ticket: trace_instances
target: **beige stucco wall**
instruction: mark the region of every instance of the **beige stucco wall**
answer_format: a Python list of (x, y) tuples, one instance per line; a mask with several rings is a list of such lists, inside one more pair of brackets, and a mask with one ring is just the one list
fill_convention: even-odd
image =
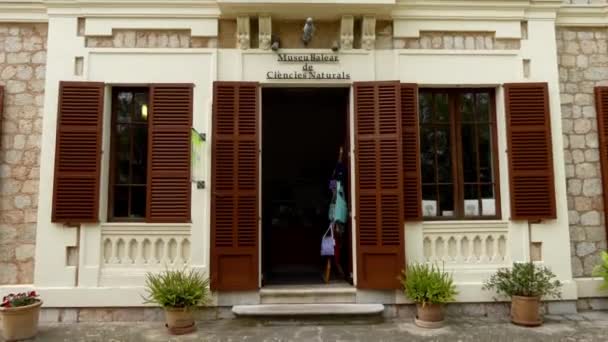
[(39, 163), (43, 105), (46, 52), (47, 24), (20, 24), (0, 23), (0, 85), (5, 86), (4, 113), (2, 120), (2, 137), (0, 154), (0, 284), (21, 284), (33, 282), (35, 234), (38, 197)]
[(572, 270), (574, 277), (591, 276), (593, 267), (598, 264), (600, 251), (606, 249), (606, 240), (598, 144), (597, 119), (595, 108), (594, 87), (600, 85), (608, 85), (608, 30), (604, 28), (558, 28), (556, 32), (558, 49), (563, 133), (570, 229)]

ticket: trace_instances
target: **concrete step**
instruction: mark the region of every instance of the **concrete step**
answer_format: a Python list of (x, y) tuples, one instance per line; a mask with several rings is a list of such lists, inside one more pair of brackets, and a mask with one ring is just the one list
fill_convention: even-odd
[(381, 315), (385, 307), (381, 304), (262, 304), (260, 305), (239, 305), (233, 306), (232, 311), (236, 316), (243, 317), (276, 317), (280, 316), (284, 317), (309, 316), (362, 316)]
[(356, 303), (356, 289), (350, 285), (326, 286), (295, 286), (273, 286), (265, 287), (260, 290), (260, 300), (261, 304), (319, 304), (342, 303)]

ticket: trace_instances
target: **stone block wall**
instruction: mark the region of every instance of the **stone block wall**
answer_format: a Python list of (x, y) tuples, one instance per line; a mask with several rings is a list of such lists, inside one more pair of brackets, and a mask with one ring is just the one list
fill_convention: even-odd
[(594, 87), (600, 85), (608, 85), (608, 28), (556, 28), (558, 54), (561, 98), (562, 124), (563, 129), (570, 230), (572, 268), (574, 277), (584, 277), (591, 276), (593, 267), (600, 261), (599, 255), (601, 251), (606, 249), (606, 238), (602, 194), (602, 185), (598, 146), (597, 121), (594, 96)]
[(21, 284), (33, 282), (35, 235), (38, 195), (40, 143), (41, 139), (46, 57), (47, 24), (12, 24), (0, 23), (0, 86), (4, 86), (5, 92), (3, 107), (4, 113), (1, 119), (0, 171), (0, 284)]

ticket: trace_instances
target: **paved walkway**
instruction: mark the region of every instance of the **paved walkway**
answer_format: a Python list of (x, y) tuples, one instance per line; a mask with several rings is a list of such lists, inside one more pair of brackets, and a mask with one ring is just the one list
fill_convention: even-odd
[(480, 318), (452, 318), (445, 327), (435, 330), (427, 330), (416, 327), (410, 320), (391, 320), (379, 322), (297, 321), (284, 320), (280, 321), (221, 320), (208, 322), (200, 322), (197, 333), (179, 337), (169, 336), (159, 323), (152, 322), (130, 323), (105, 323), (47, 324), (42, 326), (37, 341), (62, 342), (82, 341), (91, 342), (107, 342), (182, 341), (364, 341), (447, 341), (453, 342), (464, 341), (516, 342), (522, 341), (608, 341), (608, 312), (599, 312), (595, 311), (563, 316), (547, 316), (544, 326), (536, 328), (526, 328), (515, 326), (503, 320)]

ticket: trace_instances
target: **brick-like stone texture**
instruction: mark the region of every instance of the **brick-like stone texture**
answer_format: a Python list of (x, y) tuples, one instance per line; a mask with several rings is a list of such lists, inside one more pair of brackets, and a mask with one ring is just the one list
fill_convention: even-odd
[(0, 151), (0, 284), (33, 283), (33, 277), (35, 236), (38, 195), (40, 143), (41, 138), (46, 56), (47, 24), (10, 24), (0, 23), (0, 85), (5, 86), (4, 112), (1, 129), (2, 137)]
[(186, 30), (114, 30), (112, 37), (87, 37), (85, 41), (86, 47), (93, 48), (97, 47), (100, 48), (213, 48), (217, 47), (217, 39), (206, 37), (191, 37), (190, 32)]
[(393, 46), (397, 49), (434, 49), (457, 50), (516, 50), (520, 49), (520, 39), (496, 39), (494, 33), (486, 32), (421, 32), (419, 38), (404, 38), (394, 39)]
[(571, 260), (574, 277), (591, 276), (593, 268), (600, 260), (599, 255), (601, 251), (606, 249), (606, 238), (602, 194), (602, 185), (598, 147), (597, 118), (595, 108), (594, 87), (600, 85), (608, 85), (608, 30), (603, 28), (556, 28), (558, 54), (561, 98), (562, 125), (563, 131), (571, 245)]

